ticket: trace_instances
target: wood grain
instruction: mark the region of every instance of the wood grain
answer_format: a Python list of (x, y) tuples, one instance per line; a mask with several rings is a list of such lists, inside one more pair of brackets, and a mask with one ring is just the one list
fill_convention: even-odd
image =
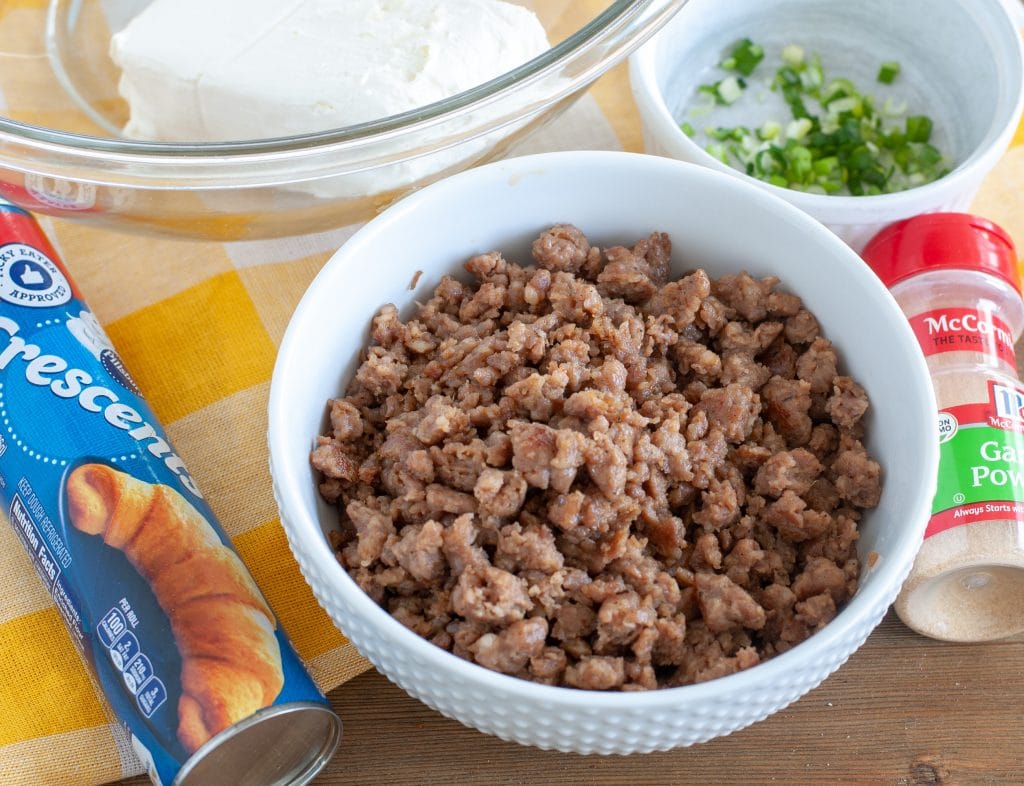
[(410, 698), (376, 674), (362, 676), (331, 694), (331, 700), (347, 726), (341, 749), (315, 783), (390, 786), (508, 785), (634, 784), (638, 786), (784, 784), (930, 786), (1015, 785), (1024, 783), (1024, 639), (978, 645), (954, 645), (917, 637), (891, 614), (856, 654), (827, 681), (787, 709), (747, 729), (700, 746), (663, 753), (622, 757), (589, 757), (536, 750), (491, 738), (444, 718)]
[[(1020, 786), (1024, 781), (1024, 638), (971, 646), (938, 642), (913, 634), (891, 613), (850, 660), (823, 684), (786, 709), (749, 728), (705, 744), (669, 752), (623, 757), (591, 757), (536, 750), (487, 736), (433, 712), (372, 671), (334, 690), (329, 698), (346, 725), (341, 748), (313, 784), (343, 786), (560, 786), (628, 784), (632, 786), (813, 786)], [(142, 786), (149, 781), (139, 777), (122, 783)]]

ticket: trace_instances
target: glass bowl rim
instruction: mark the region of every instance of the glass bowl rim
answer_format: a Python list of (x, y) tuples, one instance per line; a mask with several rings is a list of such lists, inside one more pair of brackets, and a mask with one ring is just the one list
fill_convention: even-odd
[[(337, 129), (277, 138), (209, 143), (174, 143), (116, 139), (52, 129), (0, 116), (0, 142), (5, 138), (15, 143), (67, 153), (94, 156), (112, 155), (122, 159), (145, 158), (152, 162), (205, 158), (236, 159), (241, 157), (273, 155), (300, 156), (325, 149), (354, 148), (421, 130), (468, 113), (478, 107), (510, 96), (524, 83), (533, 82), (585, 54), (618, 26), (640, 15), (651, 5), (671, 4), (670, 0), (615, 0), (596, 16), (561, 42), (516, 68), (466, 91), (425, 106), (383, 118)], [(56, 4), (51, 2), (47, 22), (47, 43), (53, 40), (52, 29), (57, 23), (54, 12)]]

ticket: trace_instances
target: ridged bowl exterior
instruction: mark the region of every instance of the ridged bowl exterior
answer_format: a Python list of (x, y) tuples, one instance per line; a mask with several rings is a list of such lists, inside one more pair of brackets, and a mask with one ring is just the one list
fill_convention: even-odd
[[(612, 709), (600, 704), (565, 706), (556, 698), (546, 699), (523, 695), (514, 683), (496, 686), (481, 669), (446, 653), (441, 666), (394, 645), (395, 641), (380, 627), (378, 615), (361, 613), (308, 556), (294, 524), (285, 514), (281, 519), (299, 567), (318, 600), (329, 616), (376, 669), (406, 692), (447, 717), (507, 741), (548, 749), (585, 754), (625, 754), (653, 752), (692, 745), (734, 732), (771, 715), (807, 693), (840, 667), (864, 642), (895, 598), (896, 589), (824, 652), (811, 652), (781, 680), (758, 679), (738, 690), (721, 692), (710, 701), (687, 702), (684, 688), (669, 691), (680, 692), (678, 702), (648, 702), (660, 694), (632, 693), (630, 705)], [(555, 692), (574, 693), (568, 689), (550, 689)]]

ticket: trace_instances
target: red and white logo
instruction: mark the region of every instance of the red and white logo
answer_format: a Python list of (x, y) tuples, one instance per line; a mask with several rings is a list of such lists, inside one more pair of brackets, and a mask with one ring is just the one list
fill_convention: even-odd
[(974, 352), (997, 358), (1011, 365), (1015, 363), (1012, 331), (996, 314), (974, 309), (958, 308), (946, 308), (933, 310), (911, 317), (909, 321), (925, 355), (956, 351)]

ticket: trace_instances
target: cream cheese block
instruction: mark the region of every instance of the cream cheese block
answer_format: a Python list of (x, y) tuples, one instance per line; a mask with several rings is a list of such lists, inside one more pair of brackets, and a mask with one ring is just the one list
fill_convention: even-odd
[(131, 138), (180, 142), (246, 140), (285, 136), (343, 127), (418, 108), (471, 88), (524, 63), (550, 47), (543, 27), (531, 10), (499, 0), (155, 0), (111, 39), (111, 57), (122, 70), (119, 88), (131, 111), (124, 133)]

